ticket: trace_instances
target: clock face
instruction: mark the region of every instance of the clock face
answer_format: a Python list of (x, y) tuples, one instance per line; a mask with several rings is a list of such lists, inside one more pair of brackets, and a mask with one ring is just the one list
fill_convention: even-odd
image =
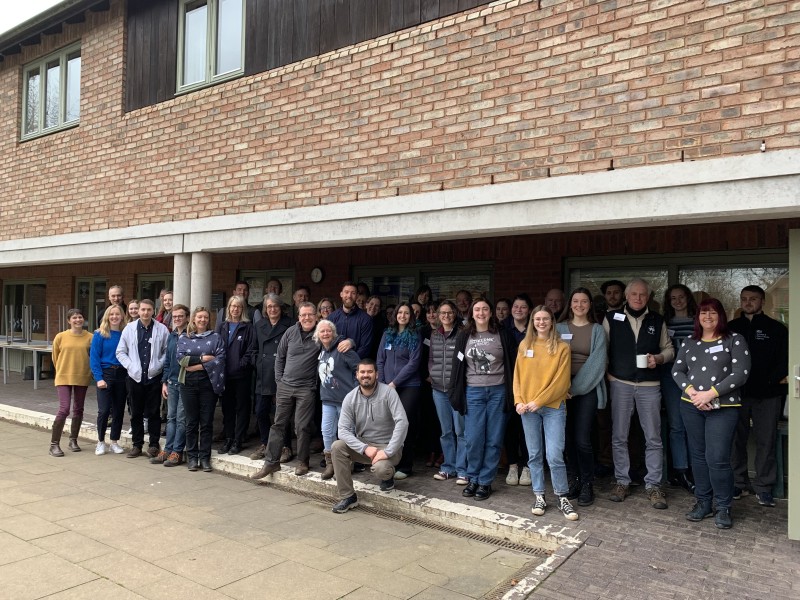
[(322, 281), (323, 277), (323, 273), (322, 269), (317, 267), (317, 268), (312, 269), (310, 276), (311, 279), (313, 283), (318, 283)]

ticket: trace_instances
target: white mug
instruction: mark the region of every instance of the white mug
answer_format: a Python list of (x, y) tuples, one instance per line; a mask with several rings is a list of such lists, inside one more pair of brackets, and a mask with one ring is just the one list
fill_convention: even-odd
[(647, 354), (640, 354), (636, 356), (636, 364), (637, 368), (647, 368), (648, 366), (648, 361)]

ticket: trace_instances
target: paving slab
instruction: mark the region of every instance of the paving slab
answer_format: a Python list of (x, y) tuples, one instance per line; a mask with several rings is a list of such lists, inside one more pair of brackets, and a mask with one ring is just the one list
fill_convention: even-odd
[(45, 553), (39, 555), (0, 566), (0, 579), (3, 597), (16, 600), (32, 600), (67, 590), (98, 578), (96, 574), (50, 553)]

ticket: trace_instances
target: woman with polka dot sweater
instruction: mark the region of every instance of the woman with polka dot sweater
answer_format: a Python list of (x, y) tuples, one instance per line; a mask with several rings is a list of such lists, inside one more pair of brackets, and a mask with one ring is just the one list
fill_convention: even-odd
[(701, 302), (695, 317), (694, 333), (681, 347), (672, 370), (673, 377), (682, 394), (680, 410), (686, 429), (696, 487), (695, 491), (696, 503), (686, 517), (689, 521), (699, 521), (714, 514), (717, 528), (727, 529), (732, 526), (731, 509), (734, 485), (734, 477), (730, 462), (731, 445), (738, 417), (740, 403), (740, 390), (747, 380), (751, 362), (748, 348), (744, 337), (729, 331), (725, 311), (718, 299), (710, 298)]

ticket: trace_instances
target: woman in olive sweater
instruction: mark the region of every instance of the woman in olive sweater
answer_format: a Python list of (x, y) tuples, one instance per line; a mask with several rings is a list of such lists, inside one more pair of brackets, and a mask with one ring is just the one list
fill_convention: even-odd
[(516, 412), (521, 415), (528, 453), (535, 502), (531, 511), (536, 516), (544, 514), (546, 506), (543, 460), (543, 445), (546, 450), (553, 488), (558, 500), (558, 508), (567, 519), (576, 520), (578, 516), (567, 497), (569, 488), (564, 457), (566, 418), (566, 401), (570, 385), (571, 355), (569, 346), (561, 340), (555, 328), (553, 312), (543, 306), (537, 306), (534, 310), (525, 337), (519, 346), (514, 374), (514, 399)]
[(51, 456), (63, 458), (64, 454), (60, 447), (60, 440), (66, 419), (69, 414), (71, 403), (73, 408), (70, 432), (69, 449), (74, 452), (80, 451), (77, 440), (83, 416), (86, 392), (92, 381), (89, 355), (92, 338), (92, 334), (83, 329), (84, 315), (80, 309), (72, 308), (66, 314), (70, 326), (69, 330), (57, 334), (53, 342), (52, 358), (56, 373), (54, 381), (59, 399), (59, 409), (54, 421), (49, 452)]

